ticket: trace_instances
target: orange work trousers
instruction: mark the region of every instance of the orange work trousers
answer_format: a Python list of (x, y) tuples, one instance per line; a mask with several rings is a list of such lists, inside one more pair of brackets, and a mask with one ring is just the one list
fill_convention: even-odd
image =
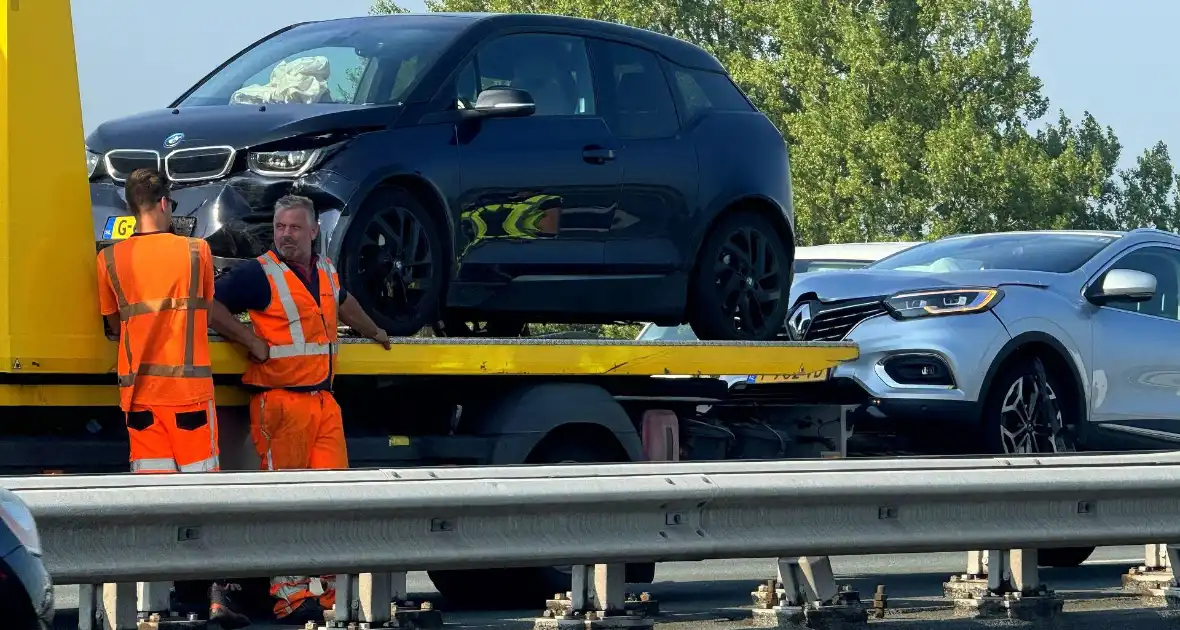
[[(320, 469), (348, 469), (348, 460), (340, 407), (329, 391), (295, 392), (284, 390), (268, 390), (253, 396), (250, 405), (251, 433), (263, 470)], [(278, 576), (271, 579), (271, 595), (277, 599), (274, 608), (275, 617), (281, 619), (289, 615), (307, 599), (317, 597), (322, 608), (331, 609), (335, 602), (335, 576), (322, 576), (317, 588), (312, 586), (312, 578), (301, 576)]]
[(200, 403), (180, 406), (133, 406), (126, 416), (130, 445), (130, 466), (133, 473), (215, 472), (220, 470), (216, 408), (213, 400)]

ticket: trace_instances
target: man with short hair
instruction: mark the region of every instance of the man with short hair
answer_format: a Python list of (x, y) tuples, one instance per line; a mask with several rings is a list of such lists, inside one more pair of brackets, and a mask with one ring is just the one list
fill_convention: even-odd
[[(120, 406), (125, 415), (130, 444), (130, 468), (136, 473), (210, 472), (219, 470), (218, 430), (207, 332), (209, 307), (214, 297), (212, 255), (205, 241), (178, 236), (172, 232), (171, 218), (175, 205), (165, 181), (153, 168), (133, 171), (125, 182), (126, 203), (135, 216), (135, 231), (129, 238), (104, 248), (96, 257), (100, 309), (112, 331), (118, 331), (117, 366)], [(226, 629), (249, 626), (248, 618), (229, 609), (228, 584), (215, 582), (210, 589), (210, 617)]]
[[(251, 433), (264, 470), (348, 468), (348, 460), (340, 408), (331, 393), (337, 350), (338, 319), (357, 332), (391, 349), (389, 337), (342, 287), (332, 262), (315, 254), (312, 246), (319, 232), (313, 202), (304, 196), (288, 195), (279, 199), (274, 206), (274, 248), (256, 259), (240, 263), (216, 282), (217, 299), (212, 310), (212, 326), (219, 334), (246, 347), (251, 361), (241, 382), (255, 391), (250, 403)], [(336, 598), (331, 578), (320, 578), (327, 584), (317, 598), (310, 578), (301, 576), (272, 577), (271, 594), (275, 598), (274, 615), (285, 623), (322, 622), (324, 609), (331, 608)], [(243, 326), (234, 315), (248, 312), (251, 326)]]

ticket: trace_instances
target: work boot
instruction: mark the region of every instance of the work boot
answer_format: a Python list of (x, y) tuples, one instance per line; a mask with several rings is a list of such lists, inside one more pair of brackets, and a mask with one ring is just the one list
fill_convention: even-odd
[(283, 624), (305, 624), (309, 622), (324, 623), (324, 609), (316, 597), (310, 597), (305, 599), (288, 615), (277, 619)]
[(226, 630), (234, 630), (250, 626), (250, 620), (247, 616), (235, 611), (231, 593), (239, 588), (238, 584), (219, 582), (215, 582), (210, 586), (209, 597), (210, 601), (209, 616), (209, 623), (210, 627)]

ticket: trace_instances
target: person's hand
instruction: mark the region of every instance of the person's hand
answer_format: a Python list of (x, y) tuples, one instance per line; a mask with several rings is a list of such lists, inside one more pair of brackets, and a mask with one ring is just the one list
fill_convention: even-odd
[(256, 338), (248, 347), (249, 358), (256, 363), (265, 363), (269, 358), (269, 346), (265, 341), (260, 338)]
[(376, 342), (380, 344), (387, 350), (391, 350), (391, 343), (388, 334), (384, 330), (379, 328), (377, 333), (372, 337)]

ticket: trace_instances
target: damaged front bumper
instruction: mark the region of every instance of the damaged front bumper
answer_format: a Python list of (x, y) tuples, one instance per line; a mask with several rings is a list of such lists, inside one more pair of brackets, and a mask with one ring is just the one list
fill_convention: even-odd
[[(219, 274), (241, 261), (262, 255), (273, 246), (273, 204), (282, 196), (290, 193), (311, 197), (316, 209), (321, 233), (316, 249), (322, 253), (334, 253), (330, 246), (344, 209), (356, 188), (355, 184), (331, 171), (320, 170), (294, 180), (263, 177), (248, 171), (218, 180), (193, 184), (173, 184), (171, 195), (177, 204), (173, 219), (173, 228), (177, 234), (207, 240), (214, 258), (214, 268)], [(134, 231), (134, 220), (127, 206), (124, 185), (105, 178), (90, 183), (93, 226), (97, 250), (127, 237)]]

